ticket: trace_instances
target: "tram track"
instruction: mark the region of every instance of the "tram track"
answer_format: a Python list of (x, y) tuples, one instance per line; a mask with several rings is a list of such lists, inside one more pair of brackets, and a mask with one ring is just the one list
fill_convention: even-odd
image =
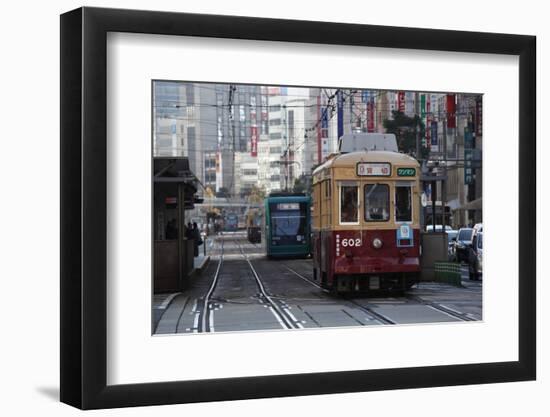
[[(477, 321), (477, 319), (469, 316), (465, 313), (460, 312), (453, 309), (442, 304), (425, 300), (420, 297), (412, 295), (405, 295), (405, 299), (406, 299), (433, 309), (461, 321)], [(367, 312), (385, 324), (397, 324), (397, 323), (385, 316), (375, 311), (371, 308), (363, 305), (353, 300), (347, 299), (347, 301), (363, 310)], [(296, 271), (287, 265), (283, 265), (286, 269), (303, 280), (326, 293), (330, 293), (330, 291), (322, 287)]]
[[(381, 314), (375, 311), (371, 308), (363, 305), (353, 300), (347, 299), (345, 300), (351, 304), (352, 304), (373, 317), (384, 324), (395, 325), (397, 323)], [(330, 291), (313, 282), (309, 279), (286, 265), (284, 267), (298, 277), (321, 290), (326, 293), (330, 294)]]
[[(241, 256), (245, 260), (251, 271), (256, 285), (259, 291), (257, 295), (257, 299), (261, 304), (266, 306), (282, 328), (291, 330), (303, 328), (303, 326), (284, 305), (279, 304), (267, 291), (264, 284), (238, 239), (227, 239), (227, 242), (231, 242), (235, 243)], [(226, 240), (222, 240), (220, 251), (220, 258), (211, 284), (207, 292), (199, 304), (201, 305), (194, 328), (200, 333), (207, 333), (215, 331), (213, 320), (213, 309), (220, 303), (233, 304), (231, 300), (227, 300), (214, 296), (217, 287), (219, 286), (221, 273), (223, 269), (224, 260), (226, 253), (229, 249), (225, 245)]]
[(406, 295), (405, 298), (426, 306), (443, 313), (447, 315), (457, 319), (461, 321), (479, 321), (474, 318), (469, 316), (465, 313), (459, 312), (446, 306), (439, 303), (434, 302), (425, 300), (420, 297), (411, 295)]
[(205, 332), (210, 332), (212, 327), (211, 322), (212, 315), (211, 308), (211, 298), (214, 291), (218, 283), (221, 268), (223, 263), (224, 252), (224, 242), (222, 239), (220, 251), (220, 256), (217, 268), (212, 282), (207, 293), (203, 299), (203, 306), (199, 313), (198, 320), (198, 331), (202, 333)]
[[(478, 321), (478, 319), (471, 317), (466, 313), (463, 313), (455, 310), (440, 303), (425, 300), (420, 297), (412, 295), (404, 295), (405, 299), (431, 308), (461, 321)], [(380, 319), (382, 321), (387, 324), (397, 324), (397, 323), (375, 311), (368, 307), (363, 306), (355, 301), (347, 299), (349, 302), (359, 307)], [(325, 289), (286, 265), (284, 265), (285, 268), (305, 281), (326, 293), (331, 293), (326, 289)]]
[(241, 254), (248, 264), (252, 272), (259, 290), (260, 292), (260, 297), (266, 305), (268, 305), (272, 312), (287, 329), (301, 329), (303, 326), (286, 307), (279, 305), (267, 292), (261, 279), (249, 258), (249, 257), (244, 251), (239, 241), (235, 240), (235, 242), (239, 248)]
[[(204, 298), (199, 301), (200, 310), (198, 315), (195, 330), (203, 333), (215, 331), (213, 322), (214, 310), (222, 308), (224, 304), (230, 305), (243, 304), (251, 305), (257, 303), (264, 306), (275, 319), (282, 329), (289, 330), (304, 328), (301, 321), (297, 320), (290, 310), (286, 298), (269, 293), (261, 276), (252, 261), (254, 257), (248, 245), (244, 245), (242, 239), (232, 237), (221, 242), (220, 249), (220, 258), (211, 284)], [(242, 263), (238, 273), (245, 280), (252, 278), (258, 291), (248, 300), (233, 300), (216, 290), (226, 284), (220, 284), (220, 278), (223, 274), (224, 268), (224, 260), (241, 258), (248, 266), (250, 273), (246, 273)], [(437, 302), (427, 300), (415, 295), (405, 295), (403, 299), (417, 305), (421, 305), (459, 321), (478, 321), (469, 315)], [(383, 325), (395, 325), (400, 323), (376, 310), (378, 306), (365, 302), (357, 301), (351, 298), (344, 297), (345, 302), (367, 314), (372, 319)], [(297, 277), (326, 294), (332, 293), (313, 281), (289, 265), (282, 262), (281, 266), (293, 275)], [(251, 283), (247, 284), (250, 291), (254, 291)], [(230, 254), (230, 257), (226, 259), (226, 254)]]

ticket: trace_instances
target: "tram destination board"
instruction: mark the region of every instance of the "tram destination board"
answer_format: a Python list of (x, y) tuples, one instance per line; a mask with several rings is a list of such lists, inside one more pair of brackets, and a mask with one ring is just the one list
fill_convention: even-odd
[(358, 162), (356, 168), (357, 176), (391, 176), (391, 163), (380, 163), (362, 162)]

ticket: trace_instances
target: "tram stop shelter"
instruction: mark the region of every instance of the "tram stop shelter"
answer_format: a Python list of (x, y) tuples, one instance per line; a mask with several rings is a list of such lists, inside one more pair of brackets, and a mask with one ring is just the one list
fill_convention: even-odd
[[(435, 278), (435, 269), (438, 262), (448, 262), (448, 236), (445, 231), (445, 227), (447, 223), (447, 217), (445, 211), (445, 196), (442, 196), (442, 206), (436, 207), (437, 195), (437, 190), (436, 183), (441, 181), (441, 190), (445, 189), (444, 184), (447, 179), (447, 175), (429, 174), (422, 174), (420, 180), (425, 183), (430, 183), (432, 191), (431, 202), (431, 207), (425, 207), (423, 210), (423, 218), (427, 211), (429, 211), (432, 228), (430, 232), (421, 231), (421, 238), (422, 251), (421, 262), (421, 281), (433, 281)], [(438, 231), (436, 226), (440, 220), (441, 229)], [(427, 226), (423, 224), (422, 227)]]
[(194, 241), (185, 237), (185, 211), (193, 208), (195, 202), (199, 202), (196, 196), (198, 180), (189, 167), (189, 161), (187, 157), (155, 157), (153, 171), (153, 258), (154, 292), (183, 291), (187, 286), (193, 269), (194, 249)]

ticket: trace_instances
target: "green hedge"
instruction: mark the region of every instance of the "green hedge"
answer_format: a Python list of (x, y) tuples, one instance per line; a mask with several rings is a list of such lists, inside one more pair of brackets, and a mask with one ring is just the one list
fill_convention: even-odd
[(435, 280), (438, 282), (442, 282), (461, 287), (461, 267), (459, 263), (445, 262), (435, 262), (434, 266), (435, 276)]

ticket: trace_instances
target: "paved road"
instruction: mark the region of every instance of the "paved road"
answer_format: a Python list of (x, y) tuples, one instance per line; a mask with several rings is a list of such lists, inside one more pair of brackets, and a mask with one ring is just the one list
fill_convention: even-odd
[(463, 288), (437, 283), (422, 283), (402, 297), (368, 297), (362, 296), (344, 297), (331, 294), (312, 281), (312, 259), (270, 260), (265, 257), (263, 245), (249, 243), (243, 232), (226, 233), (206, 243), (211, 260), (205, 271), (195, 278), (190, 288), (181, 294), (156, 295), (154, 301), (154, 318), (155, 334), (273, 330), (349, 326), (391, 325), (400, 324), (458, 322), (482, 320), (482, 282), (469, 281), (467, 271), (463, 270)]

